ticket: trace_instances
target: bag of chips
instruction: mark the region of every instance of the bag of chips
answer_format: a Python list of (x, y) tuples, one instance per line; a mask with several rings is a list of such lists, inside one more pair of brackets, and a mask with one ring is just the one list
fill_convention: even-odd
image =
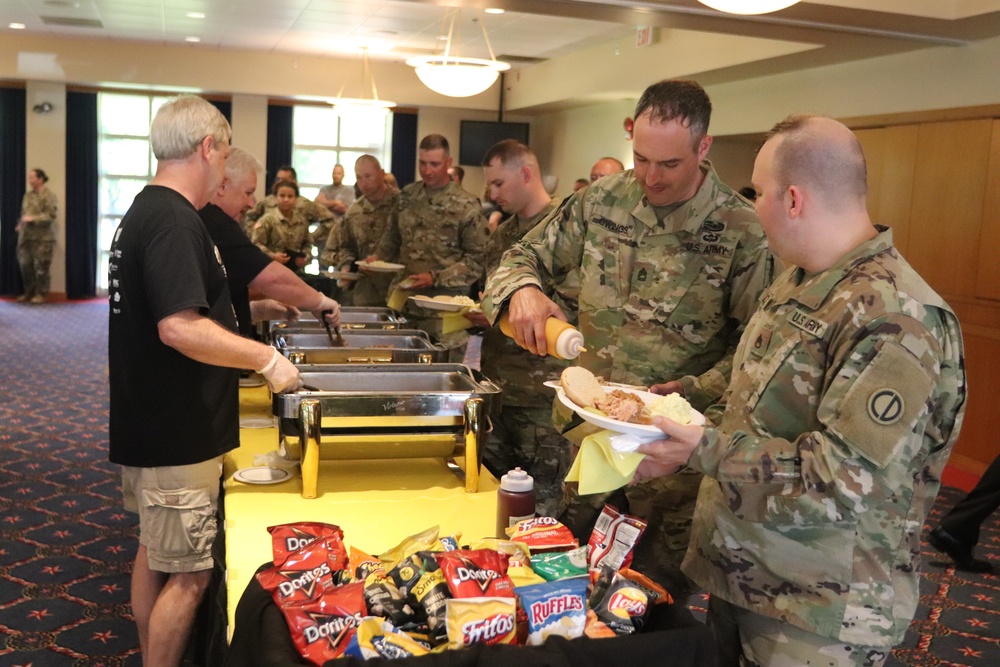
[[(420, 610), (426, 619), (429, 633), (436, 643), (446, 638), (446, 627), (445, 623), (446, 601), (451, 595), (443, 574), (434, 556), (435, 552), (423, 551), (411, 555), (398, 563), (389, 572), (389, 577), (412, 608)], [(418, 613), (417, 620), (423, 619)]]
[(365, 614), (365, 604), (363, 598), (363, 585), (359, 582), (337, 588), (327, 592), (320, 598), (303, 602), (290, 603), (280, 608), (291, 633), (292, 640), (302, 657), (316, 665), (321, 665), (328, 660), (338, 657), (344, 652)]
[(554, 552), (538, 554), (531, 556), (530, 561), (532, 570), (546, 581), (553, 581), (565, 578), (588, 575), (588, 562), (587, 557), (588, 547), (585, 545), (576, 549), (564, 552)]
[(514, 597), (513, 584), (506, 574), (508, 557), (493, 550), (483, 549), (479, 550), (461, 550), (433, 554), (442, 571), (452, 597), (456, 598), (479, 597)]
[[(272, 537), (272, 544), (273, 562), (275, 566), (281, 565), (290, 554), (306, 546), (319, 538), (335, 536), (339, 539), (342, 550), (343, 530), (335, 525), (318, 522), (298, 522), (289, 524), (274, 525), (267, 528)], [(343, 565), (337, 568), (335, 563), (334, 569), (342, 569)]]
[(317, 599), (335, 587), (334, 573), (331, 562), (338, 559), (343, 547), (339, 535), (330, 535), (311, 542), (305, 546), (287, 556), (280, 566), (274, 566), (257, 574), (256, 577), (262, 588), (270, 592), (279, 607), (292, 602), (300, 602)]
[(372, 658), (383, 658), (392, 659), (412, 657), (429, 654), (429, 647), (415, 640), (405, 633), (399, 630), (391, 623), (381, 618), (375, 617), (367, 617), (361, 621), (343, 654), (344, 657), (354, 657), (366, 660)]
[(578, 542), (567, 527), (555, 519), (546, 516), (542, 516), (520, 521), (505, 530), (511, 541), (520, 542), (526, 544), (532, 553), (573, 549), (579, 546)]
[(448, 647), (455, 649), (464, 648), (476, 643), (483, 643), (489, 645), (515, 643), (516, 633), (515, 621), (516, 601), (513, 597), (472, 597), (474, 598), (448, 599), (446, 608)]
[(599, 619), (617, 634), (630, 634), (641, 629), (648, 618), (651, 608), (661, 597), (661, 593), (653, 588), (658, 586), (643, 576), (632, 578), (605, 566), (600, 572), (590, 598), (590, 604)]
[(612, 506), (605, 504), (595, 524), (588, 543), (590, 548), (589, 563), (591, 569), (597, 570), (606, 565), (617, 571), (631, 564), (634, 548), (647, 526), (646, 521), (620, 512)]
[(527, 645), (541, 645), (549, 636), (556, 635), (572, 639), (583, 635), (586, 622), (586, 592), (589, 581), (587, 577), (577, 577), (515, 589), (527, 617), (528, 627)]

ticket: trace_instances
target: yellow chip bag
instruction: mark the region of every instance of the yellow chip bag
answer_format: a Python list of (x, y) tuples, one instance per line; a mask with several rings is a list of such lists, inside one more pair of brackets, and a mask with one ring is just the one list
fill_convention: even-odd
[(456, 649), (470, 646), (477, 643), (483, 643), (488, 645), (516, 643), (516, 628), (515, 624), (516, 602), (515, 598), (485, 597), (477, 598), (455, 598), (447, 600), (446, 618), (448, 641), (448, 647)]

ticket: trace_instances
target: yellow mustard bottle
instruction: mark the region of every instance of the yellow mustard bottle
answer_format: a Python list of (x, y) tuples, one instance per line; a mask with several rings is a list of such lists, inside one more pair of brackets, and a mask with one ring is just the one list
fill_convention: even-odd
[[(583, 344), (584, 340), (582, 333), (571, 324), (554, 317), (549, 317), (546, 322), (545, 329), (548, 354), (561, 359), (575, 359), (585, 348)], [(499, 323), (501, 331), (509, 337), (514, 338), (514, 330), (509, 320), (509, 314), (505, 311), (501, 316)]]

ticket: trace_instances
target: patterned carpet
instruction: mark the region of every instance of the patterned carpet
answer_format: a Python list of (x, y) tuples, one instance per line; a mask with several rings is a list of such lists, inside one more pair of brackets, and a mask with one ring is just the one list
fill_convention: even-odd
[[(134, 516), (122, 512), (117, 470), (106, 461), (108, 401), (106, 379), (107, 303), (96, 301), (31, 306), (0, 300), (0, 513), (0, 667), (139, 666), (138, 641), (128, 602), (130, 564), (136, 549)], [(903, 645), (894, 652), (887, 665), (988, 667), (1000, 664), (1000, 577), (960, 573), (924, 542), (924, 571), (921, 604)], [(1000, 566), (1000, 518), (996, 514), (984, 528), (978, 554)], [(945, 487), (928, 521), (929, 526), (965, 494), (959, 489)], [(699, 598), (691, 606), (703, 615), (705, 601)]]

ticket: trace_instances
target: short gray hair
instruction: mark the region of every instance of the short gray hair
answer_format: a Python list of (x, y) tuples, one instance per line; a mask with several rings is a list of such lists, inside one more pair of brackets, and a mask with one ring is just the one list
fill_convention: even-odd
[(237, 180), (251, 173), (255, 173), (259, 176), (264, 172), (264, 167), (257, 158), (248, 152), (238, 147), (231, 147), (226, 163), (226, 177), (231, 181)]
[(192, 95), (182, 95), (168, 101), (159, 108), (150, 126), (150, 141), (156, 160), (174, 160), (186, 158), (192, 154), (205, 137), (211, 136), (217, 144), (229, 143), (231, 131), (229, 123), (216, 107), (203, 99)]

